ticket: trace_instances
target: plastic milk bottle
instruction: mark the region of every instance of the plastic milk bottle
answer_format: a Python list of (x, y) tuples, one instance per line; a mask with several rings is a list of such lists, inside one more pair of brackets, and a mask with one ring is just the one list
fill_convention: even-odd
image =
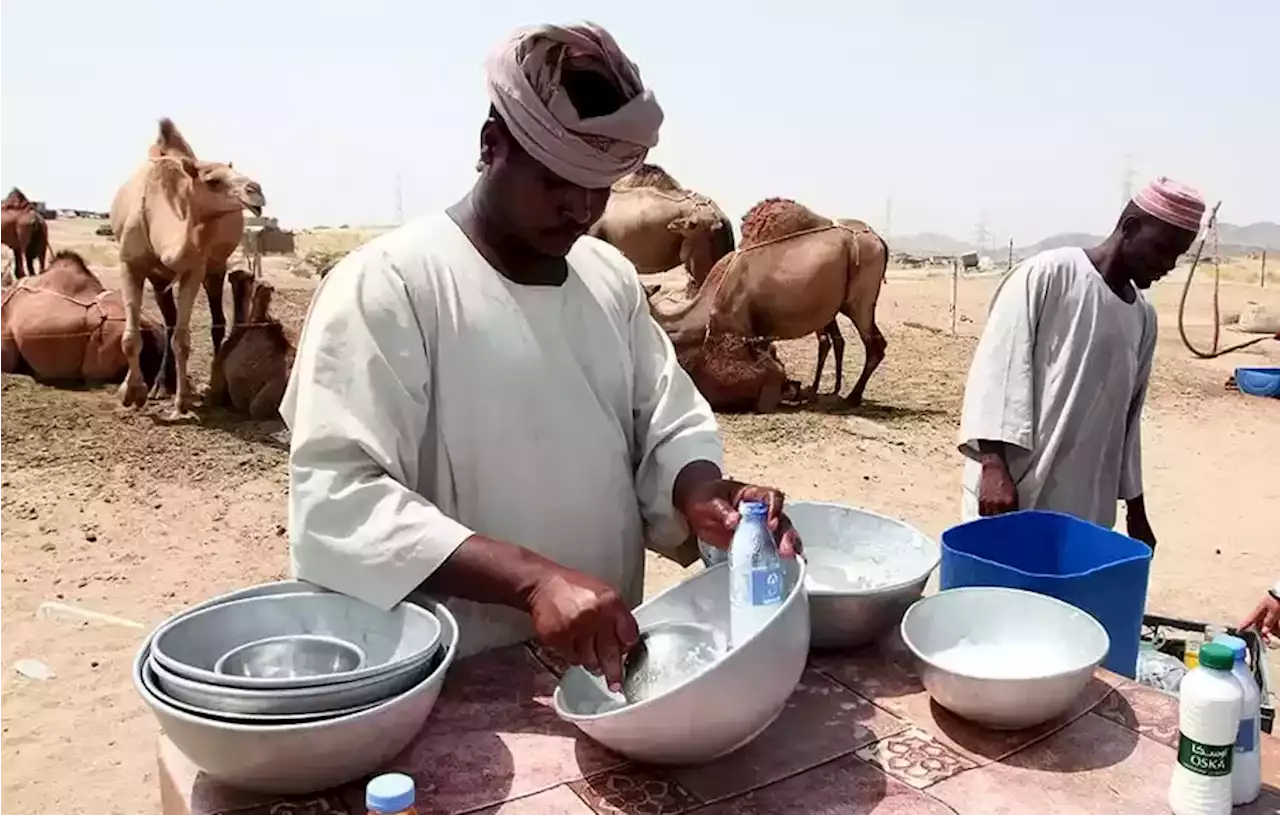
[(1260, 739), (1261, 693), (1245, 659), (1248, 650), (1246, 642), (1238, 637), (1222, 634), (1212, 640), (1228, 647), (1234, 654), (1233, 674), (1241, 684), (1243, 692), (1243, 706), (1236, 739), (1232, 771), (1233, 805), (1238, 806), (1250, 803), (1257, 799), (1260, 793), (1262, 780)]
[(1243, 689), (1232, 672), (1234, 656), (1230, 649), (1219, 643), (1208, 643), (1200, 648), (1198, 666), (1187, 674), (1181, 683), (1179, 706), (1179, 739), (1177, 756), (1169, 791), (1169, 803), (1174, 815), (1230, 815), (1232, 808), (1232, 768), (1243, 703)]

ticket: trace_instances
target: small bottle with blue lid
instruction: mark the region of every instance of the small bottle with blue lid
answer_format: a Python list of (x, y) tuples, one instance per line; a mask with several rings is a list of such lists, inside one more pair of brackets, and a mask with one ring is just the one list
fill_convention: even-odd
[(732, 539), (729, 552), (730, 586), (730, 640), (733, 647), (741, 645), (764, 626), (778, 611), (787, 594), (786, 571), (767, 521), (767, 505), (762, 502), (743, 501), (738, 507), (740, 519)]
[(369, 815), (416, 815), (415, 803), (416, 787), (411, 777), (398, 773), (388, 773), (376, 777), (369, 781), (366, 787), (366, 807)]

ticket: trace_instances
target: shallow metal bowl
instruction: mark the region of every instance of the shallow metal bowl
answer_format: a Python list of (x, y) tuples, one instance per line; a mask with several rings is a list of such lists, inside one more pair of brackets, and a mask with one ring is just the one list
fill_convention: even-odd
[[(320, 687), (340, 682), (355, 682), (397, 672), (411, 672), (426, 666), (439, 644), (440, 625), (430, 611), (404, 602), (387, 612), (351, 597), (335, 593), (300, 592), (238, 599), (182, 613), (160, 626), (153, 639), (152, 656), (156, 663), (172, 674), (203, 684), (258, 691)], [(366, 655), (363, 666), (351, 671), (301, 676), (250, 676), (216, 672), (218, 659), (242, 646), (265, 639), (295, 635), (320, 635), (354, 645)]]
[(332, 637), (317, 635), (287, 635), (266, 638), (239, 646), (226, 653), (214, 663), (215, 673), (258, 678), (295, 678), (351, 673), (363, 666), (366, 658), (363, 652), (357, 645)]
[[(275, 725), (233, 723), (196, 716), (169, 703), (148, 690), (143, 680), (151, 639), (141, 646), (133, 666), (135, 687), (153, 711), (167, 735), (179, 750), (211, 777), (234, 787), (276, 794), (302, 794), (336, 786), (361, 778), (379, 769), (406, 747), (426, 722), (458, 650), (457, 622), (444, 603), (423, 599), (423, 604), (440, 622), (442, 655), (427, 677), (406, 692), (367, 709), (346, 716), (310, 723)], [(285, 586), (307, 590), (305, 585), (288, 581), (235, 592), (236, 596), (252, 596), (254, 591), (277, 592)]]
[[(630, 759), (655, 764), (694, 764), (714, 760), (750, 742), (776, 719), (799, 681), (807, 660), (809, 640), (809, 612), (804, 582), (805, 562), (800, 558), (785, 561), (791, 590), (776, 614), (761, 630), (722, 657), (654, 696), (633, 704), (608, 690), (602, 679), (576, 667), (565, 672), (553, 697), (556, 713), (602, 745)], [(669, 589), (634, 610), (641, 629), (662, 622), (687, 622), (708, 625), (726, 639), (729, 631), (729, 569), (727, 563), (710, 568)]]
[(1088, 613), (1052, 597), (1016, 589), (996, 587), (966, 587), (944, 591), (917, 601), (906, 613), (901, 624), (902, 639), (921, 664), (921, 680), (933, 699), (956, 715), (992, 729), (1008, 730), (1032, 727), (1066, 713), (1089, 682), (1110, 648), (1109, 638), (1103, 626)]
[(906, 523), (865, 510), (833, 503), (788, 501), (785, 512), (802, 539), (808, 567), (806, 582), (811, 620), (811, 644), (817, 648), (850, 648), (868, 645), (893, 630), (909, 606), (920, 597), (942, 554), (938, 544)]

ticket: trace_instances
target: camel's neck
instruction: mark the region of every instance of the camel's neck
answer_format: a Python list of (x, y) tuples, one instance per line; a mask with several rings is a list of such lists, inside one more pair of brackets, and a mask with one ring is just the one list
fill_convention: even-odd
[(682, 302), (670, 311), (660, 310), (650, 301), (650, 311), (654, 319), (669, 337), (677, 348), (693, 343), (701, 342), (705, 335), (710, 313), (710, 304), (715, 291), (711, 286), (705, 285), (691, 298)]

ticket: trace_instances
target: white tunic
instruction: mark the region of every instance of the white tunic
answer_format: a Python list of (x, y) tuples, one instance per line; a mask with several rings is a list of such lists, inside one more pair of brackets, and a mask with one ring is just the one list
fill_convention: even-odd
[[(289, 525), (295, 575), (386, 609), (408, 596), (472, 533), (514, 543), (614, 586), (632, 607), (642, 599), (644, 543), (670, 554), (686, 541), (688, 529), (673, 508), (671, 492), (676, 475), (690, 461), (723, 462), (714, 414), (677, 362), (671, 343), (651, 317), (637, 273), (618, 251), (603, 242), (583, 237), (568, 254), (569, 278), (563, 286), (524, 286), (509, 282), (488, 264), (452, 220), (441, 213), (407, 225), (360, 248), (330, 271), (314, 296), (280, 412), (291, 430)], [(448, 604), (458, 616), (466, 654), (531, 637), (527, 613), (455, 599)]]
[(1109, 528), (1115, 524), (1117, 501), (1142, 495), (1140, 420), (1156, 345), (1156, 311), (1139, 292), (1135, 303), (1126, 303), (1110, 288), (1081, 248), (1065, 248), (1040, 253), (1019, 265), (998, 287), (967, 380), (960, 432), (960, 449), (969, 457), (964, 470), (963, 519), (978, 518), (979, 466), (977, 440), (1003, 441), (1009, 446), (1008, 465), (1017, 486), (1020, 508), (1060, 511)]

